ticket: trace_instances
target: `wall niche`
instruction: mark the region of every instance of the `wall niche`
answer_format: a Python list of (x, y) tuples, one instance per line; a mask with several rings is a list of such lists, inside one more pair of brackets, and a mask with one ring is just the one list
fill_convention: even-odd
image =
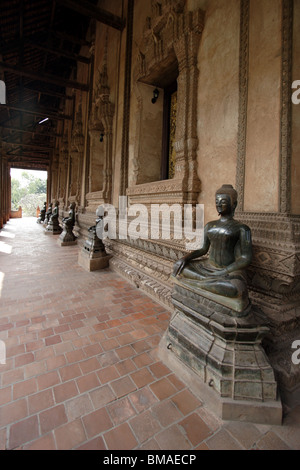
[[(197, 127), (197, 97), (199, 72), (197, 66), (198, 53), (204, 22), (204, 14), (203, 10), (187, 11), (186, 2), (162, 0), (161, 2), (152, 1), (152, 15), (146, 19), (142, 40), (139, 45), (133, 76), (134, 89), (137, 102), (137, 111), (134, 119), (136, 123), (135, 142), (133, 153), (130, 160), (130, 168), (129, 187), (127, 191), (130, 203), (170, 201), (182, 204), (188, 203), (197, 204), (201, 185), (197, 172), (197, 150), (198, 146)], [(166, 91), (175, 81), (177, 85), (177, 96), (176, 133), (174, 139), (174, 171), (171, 178), (166, 179), (166, 173), (162, 173), (164, 124), (166, 103), (165, 99)], [(159, 91), (159, 99), (152, 105), (153, 92), (157, 87)]]

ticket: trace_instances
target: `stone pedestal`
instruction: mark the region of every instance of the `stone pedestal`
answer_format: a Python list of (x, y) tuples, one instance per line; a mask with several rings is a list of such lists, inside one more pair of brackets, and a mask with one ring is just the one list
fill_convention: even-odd
[(83, 245), (82, 249), (79, 253), (78, 260), (78, 264), (82, 267), (88, 271), (94, 271), (104, 269), (109, 266), (109, 261), (113, 256), (106, 253), (105, 247), (101, 239), (98, 238), (96, 231), (96, 226), (89, 228), (88, 238)]
[(86, 270), (89, 271), (95, 271), (103, 269), (109, 267), (109, 260), (111, 259), (112, 255), (107, 255), (106, 253), (96, 257), (83, 250), (82, 249), (79, 253), (78, 258), (78, 264)]
[(172, 301), (175, 309), (168, 329), (161, 341), (159, 351), (161, 359), (173, 370), (190, 382), (194, 392), (201, 399), (212, 405), (221, 418), (227, 420), (239, 420), (267, 424), (281, 424), (282, 418), (282, 405), (278, 396), (277, 385), (271, 365), (261, 345), (261, 341), (268, 332), (268, 328), (258, 322), (252, 313), (251, 304), (243, 315), (238, 316), (236, 312), (200, 295), (176, 279), (172, 297)]
[(74, 234), (72, 230), (72, 227), (69, 227), (64, 225), (63, 229), (61, 233), (57, 242), (60, 246), (72, 246), (77, 244), (77, 238)]
[(57, 219), (51, 220), (51, 218), (45, 229), (45, 234), (50, 234), (57, 235), (61, 234), (62, 230)]
[(57, 244), (60, 246), (72, 246), (77, 245), (77, 240), (64, 242), (64, 240), (63, 242), (60, 238), (57, 240)]

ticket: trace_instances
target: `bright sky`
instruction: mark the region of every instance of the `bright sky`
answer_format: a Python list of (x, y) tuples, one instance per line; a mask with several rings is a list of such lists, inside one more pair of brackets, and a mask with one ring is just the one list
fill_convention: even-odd
[(39, 178), (43, 180), (47, 180), (47, 171), (29, 170), (19, 169), (11, 168), (11, 178), (18, 179), (19, 181), (22, 177), (22, 172), (26, 171), (26, 173), (30, 174), (37, 178)]

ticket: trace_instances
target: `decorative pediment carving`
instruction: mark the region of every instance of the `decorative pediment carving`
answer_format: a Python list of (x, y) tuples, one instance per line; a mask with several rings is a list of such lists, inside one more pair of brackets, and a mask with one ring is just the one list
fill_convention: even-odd
[[(141, 190), (145, 196), (150, 186), (145, 184), (140, 188), (134, 188), (135, 184), (147, 183), (152, 175), (143, 173), (145, 155), (145, 151), (142, 152), (141, 138), (146, 138), (147, 134), (144, 130), (149, 123), (149, 119), (146, 114), (147, 105), (143, 106), (148, 98), (146, 89), (148, 85), (166, 90), (177, 80), (177, 111), (175, 124), (176, 132), (173, 144), (175, 151), (174, 166), (175, 172), (172, 184), (160, 181), (152, 182), (152, 188), (156, 187), (159, 194), (166, 183), (175, 193), (182, 193), (181, 202), (197, 203), (201, 185), (197, 172), (197, 150), (198, 146), (197, 125), (197, 97), (199, 72), (197, 66), (199, 49), (205, 14), (201, 9), (193, 11), (188, 10), (187, 3), (183, 0), (154, 0), (150, 3), (152, 7), (151, 16), (146, 18), (141, 41), (138, 45), (134, 73), (134, 89), (137, 101), (136, 132), (138, 144), (135, 149), (135, 154), (132, 159), (132, 174), (131, 183), (128, 195)], [(157, 155), (160, 151), (154, 146), (148, 152)], [(143, 94), (139, 89), (143, 87)], [(154, 191), (151, 189), (151, 198)], [(153, 126), (158, 133), (157, 127)]]
[[(200, 39), (204, 24), (204, 12), (200, 9), (196, 11), (185, 11), (185, 0), (180, 0), (176, 1), (170, 0), (161, 0), (160, 2), (152, 1), (152, 13), (151, 17), (147, 17), (144, 28), (143, 38), (139, 48), (138, 56), (134, 73), (135, 80), (147, 81), (147, 76), (151, 75), (160, 62), (167, 61), (176, 43), (180, 52), (179, 42), (183, 45), (184, 52), (187, 58), (191, 55), (196, 58)], [(195, 48), (195, 38), (192, 42), (189, 37), (188, 41), (183, 39), (187, 36), (193, 36), (198, 37), (198, 43)]]

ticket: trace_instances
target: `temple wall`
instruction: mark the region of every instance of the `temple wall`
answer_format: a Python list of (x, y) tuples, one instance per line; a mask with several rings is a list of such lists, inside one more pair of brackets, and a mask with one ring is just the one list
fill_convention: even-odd
[[(216, 218), (215, 191), (223, 184), (231, 184), (237, 189), (239, 202), (236, 217), (251, 227), (253, 238), (253, 261), (247, 274), (250, 296), (257, 313), (272, 326), (268, 351), (282, 382), (291, 391), (300, 384), (300, 374), (296, 369), (287, 377), (291, 341), (300, 332), (300, 257), (299, 230), (300, 200), (299, 180), (300, 168), (300, 105), (291, 104), (292, 81), (300, 80), (300, 0), (164, 0), (160, 2), (134, 0), (133, 20), (127, 18), (129, 1), (113, 2), (101, 1), (101, 8), (127, 20), (122, 32), (95, 21), (89, 32), (90, 47), (83, 47), (81, 53), (94, 61), (90, 93), (68, 90), (75, 100), (66, 100), (65, 114), (75, 115), (74, 122), (68, 121), (61, 130), (64, 136), (53, 159), (52, 200), (59, 195), (63, 216), (70, 202), (75, 201), (78, 209), (77, 226), (81, 246), (89, 228), (95, 222), (95, 210), (100, 203), (111, 203), (118, 209), (120, 195), (127, 195), (129, 204), (142, 203), (149, 208), (151, 204), (205, 204), (205, 223)], [(172, 281), (170, 276), (174, 262), (186, 253), (186, 246), (183, 240), (154, 239), (106, 240), (107, 248), (113, 255), (109, 265), (165, 305), (171, 308)], [(177, 109), (175, 147), (175, 176), (165, 181), (160, 173), (164, 92), (173, 80), (177, 82)], [(77, 80), (86, 83), (90, 66), (78, 63)], [(154, 106), (151, 100), (156, 86), (161, 93)], [(103, 131), (103, 142), (98, 140)]]
[[(292, 104), (292, 158), (291, 181), (291, 210), (293, 214), (300, 214), (300, 104)], [(297, 81), (300, 80), (300, 37), (299, 33), (300, 29), (300, 0), (294, 0), (294, 17), (293, 40), (293, 81)]]
[(281, 58), (281, 0), (267, 0), (263, 2), (259, 0), (251, 0), (250, 5), (249, 52), (248, 112), (247, 120), (246, 166), (245, 177), (245, 210), (253, 211), (272, 212), (278, 212), (279, 190), (279, 139), (280, 117), (280, 80)]
[(239, 0), (214, 0), (207, 3), (205, 24), (198, 57), (198, 66), (200, 71), (198, 93), (198, 111), (199, 115), (198, 124), (199, 147), (198, 152), (198, 172), (201, 183), (201, 191), (199, 197), (199, 203), (205, 204), (205, 217), (206, 221), (216, 218), (215, 201), (215, 191), (225, 183), (235, 185), (236, 175), (238, 116), (239, 96), (238, 92), (239, 80), (239, 40), (240, 4)]

